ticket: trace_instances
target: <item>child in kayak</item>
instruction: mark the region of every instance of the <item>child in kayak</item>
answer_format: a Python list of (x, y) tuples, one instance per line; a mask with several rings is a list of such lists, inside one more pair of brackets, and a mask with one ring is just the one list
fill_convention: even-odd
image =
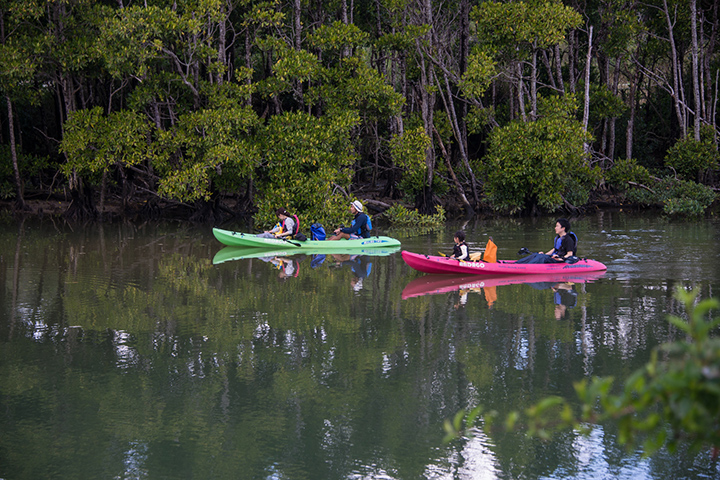
[(457, 260), (465, 261), (469, 260), (469, 252), (467, 244), (465, 242), (465, 235), (463, 231), (456, 231), (454, 238), (455, 246), (454, 246), (452, 255), (448, 258), (453, 258)]

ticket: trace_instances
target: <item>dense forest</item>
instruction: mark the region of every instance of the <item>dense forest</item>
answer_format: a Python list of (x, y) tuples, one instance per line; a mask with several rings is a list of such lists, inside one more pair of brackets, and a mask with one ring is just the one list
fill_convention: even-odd
[(109, 203), (146, 215), (182, 214), (192, 219), (213, 222), (241, 214), (266, 222), (280, 205), (311, 221), (333, 221), (346, 213), (349, 198), (380, 199), (376, 204), (403, 203), (423, 214), (434, 214), (438, 205), (473, 213), (527, 214), (577, 210), (605, 199), (662, 207), (667, 213), (701, 214), (714, 202), (718, 163), (716, 116), (720, 70), (718, 54), (718, 2), (706, 0), (528, 0), (524, 1), (338, 0), (0, 0), (1, 192), (18, 213), (31, 208), (30, 199), (67, 200), (67, 218), (84, 220), (100, 218)]

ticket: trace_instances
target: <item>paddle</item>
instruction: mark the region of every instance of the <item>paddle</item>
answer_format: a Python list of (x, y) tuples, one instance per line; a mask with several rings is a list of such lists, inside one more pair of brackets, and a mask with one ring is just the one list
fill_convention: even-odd
[(288, 243), (289, 243), (298, 247), (302, 247), (302, 244), (295, 242), (294, 242), (283, 237), (277, 237)]
[[(439, 256), (444, 257), (448, 257), (447, 255), (443, 253), (438, 251)], [(463, 261), (457, 258), (453, 257), (452, 257), (453, 259), (459, 261), (457, 262), (461, 262)]]

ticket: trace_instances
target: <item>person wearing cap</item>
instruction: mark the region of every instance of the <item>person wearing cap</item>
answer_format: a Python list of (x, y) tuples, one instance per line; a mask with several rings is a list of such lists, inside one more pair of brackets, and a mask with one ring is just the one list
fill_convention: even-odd
[(355, 216), (350, 227), (338, 228), (334, 230), (334, 235), (328, 238), (328, 240), (352, 239), (365, 238), (370, 238), (370, 232), (368, 228), (368, 216), (363, 211), (363, 206), (361, 202), (355, 199), (349, 206), (351, 213)]

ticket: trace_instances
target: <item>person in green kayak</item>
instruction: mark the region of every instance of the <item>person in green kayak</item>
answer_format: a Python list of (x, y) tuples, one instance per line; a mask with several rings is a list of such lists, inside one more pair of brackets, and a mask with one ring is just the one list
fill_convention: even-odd
[(297, 224), (295, 219), (298, 218), (294, 215), (291, 215), (286, 209), (282, 207), (276, 210), (276, 214), (280, 222), (275, 227), (270, 230), (266, 230), (262, 234), (258, 234), (257, 237), (266, 238), (292, 238), (296, 231)]
[(371, 224), (368, 216), (363, 211), (363, 206), (361, 202), (355, 199), (350, 205), (350, 212), (355, 216), (350, 227), (341, 227), (334, 230), (334, 235), (326, 240), (354, 239), (365, 238), (370, 238), (370, 234)]

